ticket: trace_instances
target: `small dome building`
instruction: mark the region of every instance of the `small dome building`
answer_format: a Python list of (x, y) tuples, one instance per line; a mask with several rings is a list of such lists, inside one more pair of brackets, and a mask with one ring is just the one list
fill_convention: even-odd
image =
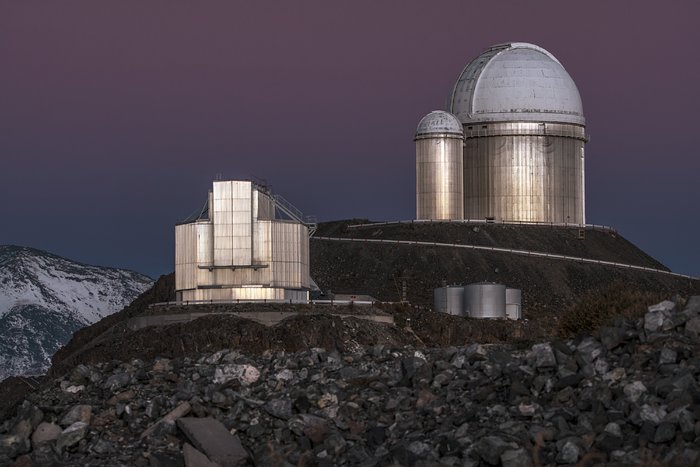
[(416, 218), (424, 220), (441, 220), (462, 219), (464, 210), (463, 205), (463, 132), (462, 123), (453, 115), (444, 111), (437, 110), (429, 113), (419, 123), (415, 134), (416, 152)]

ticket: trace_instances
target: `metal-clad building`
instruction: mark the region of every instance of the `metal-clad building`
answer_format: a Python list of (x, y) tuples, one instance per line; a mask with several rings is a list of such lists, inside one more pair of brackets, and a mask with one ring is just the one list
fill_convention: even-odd
[[(585, 121), (581, 99), (575, 83), (559, 61), (545, 49), (529, 43), (507, 43), (491, 47), (473, 60), (462, 71), (448, 98), (447, 110), (461, 122), (464, 134), (463, 167), (463, 213), (449, 218), (458, 219), (585, 224), (584, 147), (586, 140)], [(437, 186), (455, 178), (451, 173), (442, 181), (435, 182)], [(418, 219), (424, 218), (418, 205)]]
[(464, 286), (446, 286), (434, 289), (434, 311), (459, 316), (465, 315), (464, 302)]
[(461, 123), (455, 116), (443, 111), (433, 111), (424, 117), (418, 125), (415, 138), (416, 148), (416, 219), (439, 220), (462, 219), (463, 213), (463, 132)]
[(464, 287), (464, 305), (466, 314), (473, 318), (506, 318), (506, 286), (502, 284), (483, 282), (479, 283), (470, 284)]
[(506, 317), (513, 320), (518, 320), (522, 319), (522, 293), (520, 289), (510, 288), (506, 288), (505, 293)]
[(175, 267), (176, 297), (178, 301), (227, 300), (307, 300), (310, 287), (309, 264), (309, 228), (298, 218), (283, 219), (279, 214), (276, 199), (267, 189), (249, 181), (215, 181), (208, 197), (207, 216), (175, 226), (176, 243)]

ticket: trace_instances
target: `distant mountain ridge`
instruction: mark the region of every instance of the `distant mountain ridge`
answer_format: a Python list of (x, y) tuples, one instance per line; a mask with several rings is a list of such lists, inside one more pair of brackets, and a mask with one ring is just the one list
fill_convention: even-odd
[(0, 380), (12, 375), (44, 373), (50, 364), (50, 358), (57, 349), (68, 341), (75, 331), (121, 309), (152, 285), (153, 279), (134, 271), (83, 264), (43, 251), (27, 247), (0, 244)]

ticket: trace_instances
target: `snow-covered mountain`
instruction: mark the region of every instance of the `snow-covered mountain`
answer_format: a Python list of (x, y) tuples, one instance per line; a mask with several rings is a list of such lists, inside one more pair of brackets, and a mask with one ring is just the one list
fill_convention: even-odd
[(44, 373), (50, 364), (50, 358), (56, 350), (67, 342), (75, 331), (123, 308), (153, 284), (153, 279), (132, 271), (81, 264), (43, 251), (25, 247), (0, 245), (0, 380), (12, 375)]

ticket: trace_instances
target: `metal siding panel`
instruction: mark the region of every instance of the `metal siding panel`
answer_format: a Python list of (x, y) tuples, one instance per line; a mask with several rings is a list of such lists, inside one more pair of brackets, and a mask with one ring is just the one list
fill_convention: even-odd
[(195, 272), (195, 282), (196, 286), (206, 285), (214, 283), (213, 276), (214, 278), (214, 272), (207, 269), (202, 269), (198, 268)]
[(213, 184), (213, 196), (215, 200), (219, 200), (223, 199), (230, 198), (231, 194), (231, 181), (214, 181)]
[(178, 290), (188, 289), (196, 287), (195, 279), (196, 261), (196, 254), (197, 252), (195, 224), (182, 224), (175, 227), (175, 242), (176, 246), (175, 259), (175, 289)]
[[(235, 198), (231, 199), (231, 210), (235, 213), (243, 213), (247, 216), (253, 217), (251, 213), (252, 205), (251, 194), (248, 194), (248, 196), (244, 196), (240, 198)], [(234, 219), (235, 221), (235, 214)]]
[(271, 260), (272, 256), (271, 233), (271, 221), (265, 221), (257, 220), (253, 222), (254, 240), (253, 263), (258, 264), (268, 264)]
[(254, 190), (254, 207), (253, 218), (260, 220), (270, 220), (274, 219), (275, 212), (275, 208), (274, 203), (268, 195), (257, 190)]
[(506, 306), (505, 299), (506, 289), (505, 285), (488, 283), (478, 283), (465, 286), (464, 291), (464, 308), (468, 316), (475, 318), (502, 318), (506, 316)]
[(232, 207), (231, 244), (231, 264), (238, 265), (248, 265), (252, 264), (252, 222), (251, 201), (250, 197), (241, 199), (233, 200)]
[(416, 139), (416, 219), (439, 219), (446, 220), (463, 218), (463, 179), (462, 140), (456, 137), (436, 137)]
[(464, 287), (458, 286), (447, 286), (434, 289), (434, 301), (435, 311), (446, 313), (457, 316), (464, 316)]
[(291, 288), (309, 287), (308, 230), (303, 224), (283, 222), (272, 222), (272, 231), (273, 246), (272, 253), (272, 283), (276, 286)]
[(195, 300), (196, 298), (196, 290), (184, 290), (180, 292), (178, 292), (176, 296), (180, 298), (183, 302)]
[(197, 238), (196, 242), (197, 252), (197, 264), (201, 266), (209, 265), (213, 264), (213, 225), (210, 223), (196, 223), (196, 232)]
[(505, 296), (506, 308), (506, 317), (510, 319), (517, 320), (522, 318), (522, 294), (520, 289), (506, 288)]
[[(301, 243), (300, 272), (301, 288), (311, 288), (310, 265), (310, 242), (308, 233), (308, 229), (305, 227), (301, 230), (301, 234), (300, 245)], [(308, 297), (308, 291), (307, 293), (307, 299)]]
[(232, 260), (232, 241), (230, 228), (233, 218), (230, 202), (231, 190), (231, 182), (214, 182), (214, 209), (215, 213), (214, 222), (214, 265), (224, 265), (231, 264)]
[(309, 300), (309, 292), (304, 290), (284, 290), (284, 300), (291, 300), (295, 302), (305, 302)]
[(510, 123), (497, 123), (486, 125), (473, 125), (472, 130), (465, 128), (466, 135), (463, 176), (464, 182), (464, 217), (468, 219), (482, 219), (492, 216), (495, 220), (581, 223), (585, 221), (584, 211), (583, 160), (581, 156), (585, 137), (583, 128), (571, 125), (558, 125), (521, 122), (516, 124)]

